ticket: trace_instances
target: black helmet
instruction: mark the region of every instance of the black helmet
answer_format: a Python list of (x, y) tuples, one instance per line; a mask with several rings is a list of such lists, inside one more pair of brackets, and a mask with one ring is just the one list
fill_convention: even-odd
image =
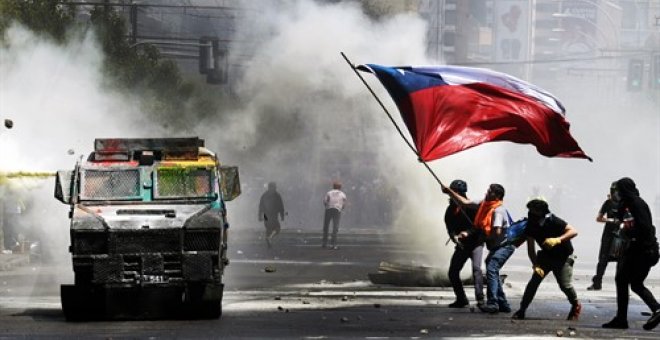
[(452, 181), (449, 187), (456, 192), (460, 194), (465, 194), (467, 191), (467, 184), (465, 181), (458, 179), (453, 181)]

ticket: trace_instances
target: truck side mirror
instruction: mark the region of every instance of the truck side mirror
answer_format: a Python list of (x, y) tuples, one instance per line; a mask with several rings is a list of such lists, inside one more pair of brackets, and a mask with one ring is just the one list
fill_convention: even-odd
[(66, 204), (71, 204), (72, 199), (71, 195), (72, 191), (73, 179), (73, 170), (58, 170), (56, 177), (55, 191), (54, 195), (56, 199)]
[(219, 170), (220, 170), (220, 186), (222, 193), (224, 201), (230, 201), (237, 197), (241, 194), (240, 182), (239, 177), (238, 166), (221, 166)]

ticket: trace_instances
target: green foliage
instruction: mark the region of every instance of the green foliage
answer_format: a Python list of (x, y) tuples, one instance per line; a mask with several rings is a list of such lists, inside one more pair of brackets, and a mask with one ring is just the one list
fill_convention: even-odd
[(37, 33), (52, 38), (60, 43), (65, 41), (68, 28), (74, 24), (75, 12), (74, 8), (70, 5), (61, 5), (59, 0), (2, 0), (0, 3), (0, 32), (4, 33), (5, 31), (13, 21), (17, 21)]

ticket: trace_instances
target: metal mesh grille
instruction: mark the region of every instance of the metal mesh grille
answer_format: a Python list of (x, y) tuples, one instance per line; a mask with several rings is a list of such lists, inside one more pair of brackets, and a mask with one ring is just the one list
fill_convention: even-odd
[(98, 283), (121, 282), (123, 275), (123, 267), (124, 263), (121, 256), (108, 256), (110, 257), (98, 259), (94, 261), (93, 268), (93, 280)]
[(211, 179), (211, 172), (209, 169), (191, 168), (161, 168), (157, 170), (157, 187), (156, 197), (160, 198), (177, 197), (207, 197), (212, 194)]
[(78, 255), (99, 254), (107, 254), (107, 234), (104, 232), (75, 232), (72, 237), (73, 247), (74, 254)]
[(148, 275), (162, 275), (164, 272), (164, 263), (163, 256), (159, 254), (146, 254), (142, 256), (142, 270), (143, 274)]
[(181, 252), (181, 241), (180, 232), (177, 230), (134, 230), (130, 231), (112, 232), (110, 239), (110, 247), (111, 252), (119, 254), (157, 253), (160, 252)]
[(187, 251), (218, 251), (220, 242), (220, 230), (215, 230), (213, 231), (204, 231), (200, 232), (188, 231), (184, 236), (184, 249)]
[(188, 254), (183, 257), (183, 275), (184, 279), (191, 280), (207, 280), (212, 278), (212, 260), (209, 255), (197, 254)]
[(132, 169), (130, 170), (87, 170), (82, 173), (82, 195), (83, 199), (115, 199), (139, 197), (140, 178), (138, 169)]

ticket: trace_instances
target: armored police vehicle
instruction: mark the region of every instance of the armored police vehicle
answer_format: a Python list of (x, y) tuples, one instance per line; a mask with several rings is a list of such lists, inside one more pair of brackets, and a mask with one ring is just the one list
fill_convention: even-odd
[(75, 283), (61, 285), (61, 302), (66, 320), (104, 319), (217, 318), (221, 316), (223, 289), (222, 277), (227, 260), (228, 223), (225, 203), (241, 194), (237, 167), (221, 165), (215, 154), (204, 147), (204, 140), (196, 138), (133, 139), (96, 139), (93, 151), (85, 162), (81, 159), (72, 171), (58, 171), (56, 178), (55, 198), (70, 206), (70, 245)]

